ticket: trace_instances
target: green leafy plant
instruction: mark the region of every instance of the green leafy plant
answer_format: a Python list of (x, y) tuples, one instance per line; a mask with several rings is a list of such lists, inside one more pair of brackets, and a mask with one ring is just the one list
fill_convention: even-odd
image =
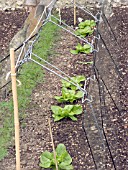
[(77, 46), (76, 45), (76, 50), (71, 50), (69, 51), (73, 54), (77, 54), (81, 53), (90, 54), (92, 51), (92, 47), (88, 44), (83, 45), (83, 47), (79, 42)]
[[(79, 76), (72, 77), (72, 82), (77, 84), (81, 87), (82, 86), (81, 82), (85, 81), (85, 76), (81, 75), (77, 75)], [(77, 90), (79, 88), (77, 87), (71, 83), (67, 81), (63, 80), (62, 81), (62, 87), (64, 87), (69, 88), (73, 90)], [(66, 79), (69, 80), (71, 79)]]
[(55, 96), (55, 98), (58, 102), (62, 103), (63, 102), (69, 102), (73, 103), (74, 101), (83, 97), (83, 92), (79, 91), (71, 90), (68, 89), (63, 87), (62, 90), (62, 96)]
[(84, 20), (86, 21), (82, 22), (78, 25), (79, 27), (79, 28), (83, 29), (87, 26), (91, 27), (92, 28), (96, 26), (96, 22), (93, 20)]
[(52, 115), (54, 119), (54, 121), (58, 121), (64, 118), (70, 117), (68, 118), (70, 118), (74, 121), (78, 120), (77, 119), (74, 115), (78, 115), (82, 113), (83, 109), (82, 111), (82, 106), (80, 105), (67, 105), (63, 108), (62, 108), (58, 106), (51, 106), (51, 109), (53, 113), (53, 115)]
[[(58, 166), (58, 170), (72, 170), (74, 169), (71, 163), (72, 163), (72, 159), (68, 152), (67, 152), (66, 148), (64, 144), (59, 144), (56, 149), (56, 158)], [(55, 163), (54, 154), (47, 151), (46, 151), (42, 153), (40, 158), (40, 162), (39, 166), (43, 168), (50, 168), (54, 170), (56, 170)]]
[(78, 25), (79, 27), (76, 31), (76, 35), (80, 36), (81, 37), (87, 37), (85, 36), (89, 35), (93, 34), (94, 30), (95, 25), (96, 27), (96, 22), (93, 20), (84, 20), (86, 21), (82, 22)]
[(90, 35), (95, 31), (90, 28), (92, 27), (87, 26), (83, 29), (77, 29), (76, 33), (75, 31), (76, 35), (77, 35), (81, 37), (87, 37), (85, 36)]

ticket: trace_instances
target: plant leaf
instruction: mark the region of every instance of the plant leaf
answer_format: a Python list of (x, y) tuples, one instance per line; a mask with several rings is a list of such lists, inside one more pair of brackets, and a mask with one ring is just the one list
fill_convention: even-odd
[[(60, 144), (57, 145), (56, 150), (56, 157), (58, 164), (58, 170), (73, 170), (73, 166), (71, 165), (72, 161), (72, 159), (68, 152), (67, 151), (65, 145), (60, 143)], [(56, 170), (54, 157), (53, 153), (51, 153), (47, 151), (46, 151), (42, 153), (40, 159), (41, 163), (39, 165), (40, 167), (45, 168), (52, 168), (50, 169)]]
[(73, 109), (74, 105), (66, 105), (64, 108), (65, 112), (69, 112), (68, 113)]
[(60, 103), (64, 101), (62, 96), (56, 96), (54, 97), (59, 103), (60, 101)]
[(69, 116), (73, 121), (77, 121), (77, 118), (73, 116)]
[(70, 50), (70, 53), (73, 54), (77, 54), (80, 53), (76, 50)]
[[(71, 80), (72, 82), (77, 84), (81, 87), (83, 85), (79, 83), (83, 81), (85, 81), (85, 76), (81, 75), (77, 75), (79, 76), (71, 77)], [(66, 80), (62, 80), (62, 87), (71, 88), (72, 90), (76, 90), (79, 88), (77, 87), (71, 83), (69, 82), (64, 81)], [(68, 80), (70, 80), (69, 78)]]
[(39, 165), (44, 168), (50, 168), (51, 164), (52, 164), (53, 154), (47, 151), (46, 151), (42, 153), (40, 158), (40, 162), (41, 162)]
[(91, 27), (89, 26), (87, 26), (83, 29), (84, 33), (89, 33), (91, 31)]
[(70, 165), (72, 161), (72, 159), (70, 155), (69, 155), (64, 144), (59, 144), (56, 149), (57, 156), (59, 157), (59, 161), (61, 161), (61, 163), (59, 164)]
[(82, 47), (84, 47), (84, 49), (90, 49), (92, 47), (88, 44), (86, 44)]
[(79, 42), (77, 46), (76, 47), (77, 52), (78, 51), (82, 51), (83, 49), (83, 47)]
[[(66, 81), (66, 80), (61, 80), (62, 84), (62, 86), (67, 88), (71, 86), (70, 85), (71, 83)], [(68, 80), (70, 79), (66, 79)]]
[(58, 143), (56, 150), (57, 156), (62, 156), (62, 155), (66, 150), (66, 148), (64, 144), (60, 143), (59, 145)]
[(88, 49), (84, 51), (84, 53), (89, 54), (91, 53), (90, 49)]
[(91, 53), (91, 46), (89, 44), (85, 44), (84, 47), (84, 52), (87, 54)]
[[(91, 46), (89, 44), (86, 44), (84, 46), (82, 46), (78, 44), (78, 46), (76, 46), (76, 48), (77, 50), (75, 50), (75, 51), (77, 51), (78, 53), (87, 53), (88, 54), (91, 53)], [(73, 51), (74, 51), (74, 50)]]
[(83, 110), (81, 105), (74, 105), (74, 108), (73, 106), (72, 111), (74, 114), (75, 115), (81, 114)]
[(84, 28), (87, 26), (90, 26), (90, 20), (86, 20), (82, 22), (78, 25), (78, 26), (83, 29)]
[(65, 163), (63, 163), (59, 165), (60, 168), (64, 170), (73, 170), (74, 169), (72, 165), (65, 165)]
[(62, 108), (58, 106), (51, 106), (51, 108), (52, 112), (56, 115), (58, 115), (62, 112)]
[(51, 109), (54, 114), (52, 115), (54, 118), (54, 120), (55, 122), (60, 120), (64, 118), (65, 117), (62, 113), (62, 108), (58, 106), (51, 106)]
[(87, 31), (86, 27), (83, 29), (79, 29), (76, 31), (77, 35), (83, 35), (85, 37), (88, 32)]
[(77, 94), (75, 90), (70, 90), (64, 87), (62, 89), (62, 96), (55, 96), (55, 100), (56, 98), (58, 102), (71, 102), (71, 103), (79, 98), (81, 98), (80, 95), (81, 97), (80, 93), (77, 92)]
[(79, 83), (83, 81), (85, 81), (85, 76), (79, 75), (77, 76), (76, 77), (76, 82)]
[(81, 22), (78, 26), (79, 26), (79, 28), (83, 29), (85, 26), (85, 22)]
[(54, 118), (54, 120), (55, 122), (60, 120), (64, 118), (64, 116), (52, 115)]
[(72, 119), (73, 120), (78, 120), (73, 116), (76, 115), (81, 114), (83, 110), (82, 111), (82, 106), (80, 105), (67, 105), (63, 108), (61, 108), (61, 112), (57, 113), (59, 114), (55, 113), (52, 115), (54, 119), (54, 121), (58, 121), (64, 118), (68, 117)]
[(84, 22), (85, 26), (90, 26), (90, 20), (85, 20)]
[(90, 26), (93, 27), (97, 26), (96, 25), (96, 22), (93, 20), (90, 21)]
[(82, 91), (78, 91), (76, 95), (77, 98), (82, 98), (84, 94)]

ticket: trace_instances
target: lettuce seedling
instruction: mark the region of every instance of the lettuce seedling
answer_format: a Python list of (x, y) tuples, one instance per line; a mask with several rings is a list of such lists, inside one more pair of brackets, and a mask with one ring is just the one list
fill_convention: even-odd
[(83, 110), (82, 111), (82, 106), (80, 105), (67, 105), (63, 108), (62, 108), (58, 106), (51, 106), (51, 109), (53, 113), (52, 117), (53, 116), (55, 122), (61, 120), (61, 119), (69, 117), (70, 118), (74, 121), (75, 121), (78, 119), (74, 116), (77, 115), (81, 114)]
[[(77, 75), (79, 76), (71, 77), (72, 78), (71, 82), (72, 80), (72, 82), (78, 84), (81, 88), (82, 86), (81, 82), (85, 81), (85, 77), (81, 75)], [(78, 90), (78, 87), (77, 87), (71, 83), (69, 82), (67, 82), (70, 81), (70, 79), (66, 79), (69, 80), (67, 81), (64, 80), (62, 80), (62, 87), (70, 88), (70, 89), (74, 90)]]
[(78, 25), (80, 29), (81, 28), (82, 29), (86, 27), (87, 26), (88, 26), (92, 28), (96, 26), (96, 22), (93, 20), (84, 20), (86, 21), (82, 22)]
[(82, 22), (78, 25), (79, 27), (76, 31), (76, 35), (80, 36), (81, 37), (87, 37), (85, 36), (89, 35), (93, 34), (94, 30), (95, 25), (96, 27), (96, 22), (93, 20), (87, 20), (83, 22)]
[[(72, 163), (72, 159), (68, 152), (67, 152), (66, 148), (64, 144), (58, 144), (57, 148), (56, 149), (56, 157), (58, 168), (58, 170), (72, 170), (74, 169), (71, 163)], [(53, 153), (51, 153), (47, 151), (46, 151), (42, 153), (40, 157), (40, 162), (39, 166), (43, 168), (51, 168), (52, 170), (56, 170), (55, 161)]]
[(92, 27), (87, 26), (83, 29), (77, 29), (76, 33), (75, 31), (76, 35), (77, 35), (81, 37), (86, 37), (87, 35), (91, 35), (94, 31), (94, 30), (90, 28)]
[(74, 101), (83, 97), (84, 93), (81, 91), (70, 90), (66, 88), (63, 87), (62, 90), (62, 96), (55, 96), (55, 98), (58, 102), (62, 103), (63, 102), (69, 102), (73, 103)]
[(92, 51), (92, 47), (88, 44), (83, 45), (83, 47), (79, 42), (77, 46), (76, 45), (76, 50), (71, 50), (69, 51), (73, 54), (77, 54), (81, 53), (90, 54)]

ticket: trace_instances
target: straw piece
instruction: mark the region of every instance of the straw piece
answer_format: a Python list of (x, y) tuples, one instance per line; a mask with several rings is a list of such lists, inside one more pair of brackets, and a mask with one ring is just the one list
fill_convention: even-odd
[(55, 161), (56, 169), (57, 170), (58, 170), (58, 166), (56, 157), (56, 153), (53, 139), (52, 131), (51, 127), (51, 123), (50, 118), (48, 119), (49, 125), (50, 135), (52, 144), (53, 152)]

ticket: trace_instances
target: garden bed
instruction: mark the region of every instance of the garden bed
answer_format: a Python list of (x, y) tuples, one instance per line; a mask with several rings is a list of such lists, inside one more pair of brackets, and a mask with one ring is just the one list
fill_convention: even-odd
[[(90, 150), (87, 139), (85, 131), (83, 127), (83, 121), (85, 116), (84, 112), (82, 115), (77, 116), (78, 121), (74, 122), (69, 119), (64, 119), (59, 122), (55, 123), (52, 117), (51, 109), (51, 105), (57, 105), (58, 103), (53, 97), (61, 94), (61, 79), (50, 73), (45, 71), (44, 83), (39, 83), (33, 93), (31, 97), (31, 101), (27, 110), (26, 109), (27, 116), (25, 120), (26, 126), (21, 128), (21, 166), (23, 170), (40, 170), (39, 163), (39, 158), (41, 153), (46, 150), (52, 151), (51, 139), (50, 138), (48, 122), (48, 118), (51, 117), (51, 122), (55, 146), (60, 143), (64, 143), (73, 160), (74, 170), (91, 170), (95, 169), (95, 167)], [(61, 31), (61, 36), (60, 38), (53, 47), (54, 51), (52, 55), (50, 51), (49, 61), (53, 64), (58, 67), (63, 71), (71, 76), (79, 75), (83, 75), (86, 77), (92, 76), (92, 65), (84, 62), (91, 62), (93, 59), (93, 55), (86, 55), (84, 54), (74, 55), (70, 53), (70, 50), (74, 48), (78, 44), (79, 40), (65, 31)], [(117, 61), (123, 75), (122, 79), (120, 79), (119, 84), (122, 84), (122, 82), (126, 82), (126, 74), (124, 74), (126, 69), (126, 57), (124, 49), (127, 49), (126, 42), (127, 44), (127, 38), (125, 34), (125, 27), (128, 28), (128, 22), (126, 16), (126, 9), (122, 9), (116, 8), (114, 14), (110, 21), (115, 32), (116, 33), (120, 31), (120, 36), (118, 36), (118, 41), (121, 45), (123, 55), (119, 55)], [(121, 144), (125, 149), (126, 145), (125, 141), (126, 137), (125, 135), (126, 123), (125, 121), (126, 117), (126, 112), (125, 108), (126, 98), (126, 83), (124, 83), (123, 86), (120, 86), (120, 93), (121, 108), (122, 108), (120, 117), (115, 117), (118, 118), (114, 122), (119, 128), (115, 136), (117, 135), (120, 139)], [(88, 138), (93, 140), (93, 148), (97, 153), (95, 154), (100, 156), (98, 161), (98, 157), (95, 158), (98, 166), (101, 169), (113, 170), (113, 166), (109, 156), (107, 153), (105, 159), (103, 156), (103, 162), (97, 162), (102, 158), (101, 151), (99, 154), (100, 149), (97, 149), (102, 142), (98, 145), (99, 138)], [(9, 155), (4, 159), (0, 163), (1, 170), (15, 170), (15, 150), (14, 146), (9, 148)], [(122, 154), (122, 149), (120, 150), (121, 146), (116, 143), (118, 145), (114, 148), (120, 152), (117, 152), (115, 156), (120, 157), (121, 161), (117, 162), (116, 159), (116, 165), (118, 170), (124, 169), (125, 170), (127, 169), (126, 164), (126, 150), (124, 149)], [(70, 8), (62, 10), (62, 19), (67, 20), (69, 25), (73, 22), (72, 20), (73, 16), (68, 17), (71, 13)], [(109, 139), (110, 146), (113, 147), (114, 142), (116, 138), (112, 138), (112, 124), (108, 123), (106, 129)], [(117, 20), (121, 17), (123, 17), (124, 22), (120, 25), (125, 25), (121, 31), (120, 26), (112, 20)], [(93, 134), (97, 134), (97, 130), (93, 124), (88, 128), (93, 131)], [(93, 91), (92, 95), (98, 94), (97, 90), (98, 88), (97, 86), (96, 89), (90, 89)], [(108, 115), (104, 115), (104, 120), (108, 119)], [(107, 162), (106, 167), (103, 166), (104, 160)], [(123, 122), (117, 122), (120, 118)], [(123, 134), (118, 133), (119, 131), (123, 131)], [(85, 106), (83, 103), (83, 107), (85, 110)], [(89, 17), (86, 15), (85, 19)], [(106, 39), (108, 38), (104, 33)], [(117, 14), (121, 14), (118, 17)], [(105, 70), (105, 67), (101, 69)], [(78, 103), (82, 103), (79, 100)], [(90, 131), (86, 131), (89, 133)], [(107, 72), (106, 77), (107, 79)]]

